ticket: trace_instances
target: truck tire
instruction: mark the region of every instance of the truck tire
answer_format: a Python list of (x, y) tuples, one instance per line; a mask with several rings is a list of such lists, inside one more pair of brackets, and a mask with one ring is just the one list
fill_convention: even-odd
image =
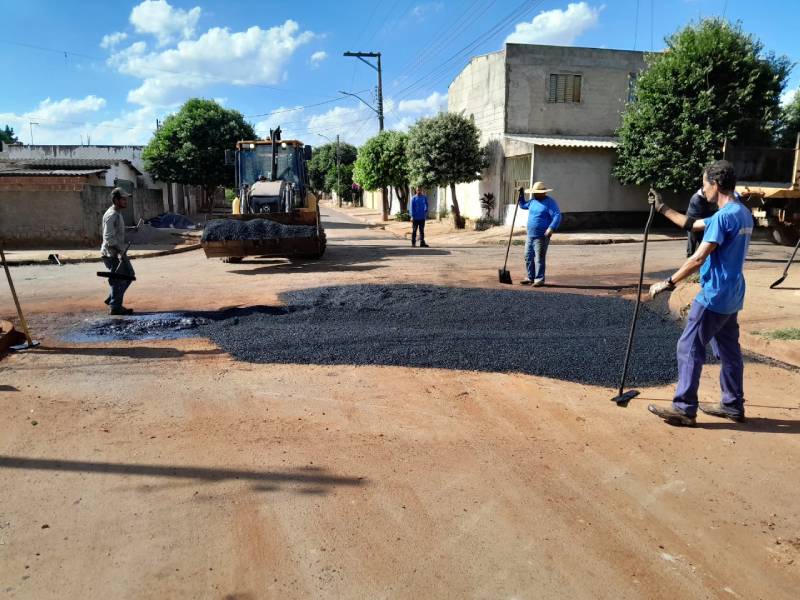
[(318, 248), (316, 252), (302, 255), (300, 256), (304, 259), (316, 260), (321, 258), (324, 254), (326, 250), (327, 244), (327, 238), (324, 229), (320, 231)]
[(771, 228), (772, 237), (775, 243), (788, 246), (794, 246), (797, 242), (800, 234), (797, 228), (784, 225), (778, 225)]

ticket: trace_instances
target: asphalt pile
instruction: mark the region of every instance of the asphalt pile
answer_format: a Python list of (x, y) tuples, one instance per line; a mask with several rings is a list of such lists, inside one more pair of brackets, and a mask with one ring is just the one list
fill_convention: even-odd
[(137, 340), (148, 339), (173, 339), (187, 337), (194, 335), (194, 331), (207, 321), (205, 317), (184, 313), (154, 313), (152, 314), (142, 314), (116, 318), (104, 318), (99, 320), (87, 321), (67, 335), (66, 340), (79, 342), (90, 341)]
[(234, 219), (216, 219), (208, 222), (203, 231), (201, 241), (231, 241), (261, 239), (310, 238), (316, 236), (316, 227), (300, 225), (286, 225), (267, 219), (254, 219), (245, 221)]
[[(205, 321), (197, 330), (238, 360), (259, 363), (389, 365), (410, 367), (521, 373), (609, 387), (617, 386), (634, 303), (620, 298), (557, 293), (411, 285), (354, 285), (294, 291), (283, 295), (284, 309), (251, 310)], [(672, 382), (676, 377), (675, 347), (681, 331), (676, 324), (644, 309), (640, 314), (628, 378), (629, 385), (651, 385)]]

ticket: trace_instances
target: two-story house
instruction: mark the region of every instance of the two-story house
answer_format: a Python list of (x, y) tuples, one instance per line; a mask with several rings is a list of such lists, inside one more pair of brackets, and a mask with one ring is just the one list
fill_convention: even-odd
[[(506, 222), (510, 220), (516, 198), (515, 190), (541, 180), (554, 189), (553, 194), (565, 215), (564, 227), (624, 225), (641, 219), (641, 213), (647, 210), (646, 187), (622, 185), (610, 174), (616, 159), (617, 140), (614, 136), (626, 104), (631, 99), (637, 74), (645, 68), (643, 52), (522, 44), (506, 44), (503, 50), (474, 58), (454, 79), (448, 89), (448, 111), (473, 117), (482, 134), (482, 142), (491, 148), (491, 163), (480, 181), (457, 186), (457, 195), (463, 215), (473, 218), (481, 217), (480, 197), (490, 191), (498, 201), (494, 216)], [(446, 192), (445, 202), (450, 204), (449, 191), (440, 190), (440, 196)]]

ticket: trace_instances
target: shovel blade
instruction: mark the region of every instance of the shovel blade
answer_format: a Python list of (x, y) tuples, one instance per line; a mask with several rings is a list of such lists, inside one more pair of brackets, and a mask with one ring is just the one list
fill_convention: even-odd
[(509, 271), (505, 269), (498, 269), (499, 282), (503, 284), (507, 284), (511, 285), (512, 281), (511, 276)]
[(107, 272), (96, 272), (97, 276), (105, 278), (129, 281), (136, 281), (136, 276), (120, 273)]
[(637, 390), (627, 390), (629, 391), (620, 394), (611, 399), (613, 401), (620, 407), (627, 407), (630, 400), (639, 395), (641, 393)]
[(773, 289), (779, 285), (786, 279), (786, 275), (784, 275), (780, 277), (780, 278), (770, 285), (770, 289)]

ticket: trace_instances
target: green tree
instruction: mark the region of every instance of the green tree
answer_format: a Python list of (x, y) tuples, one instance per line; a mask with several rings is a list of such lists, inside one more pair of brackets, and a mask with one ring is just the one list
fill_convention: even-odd
[(390, 186), (394, 188), (398, 197), (401, 212), (408, 212), (409, 188), (409, 182), (408, 163), (406, 154), (408, 135), (398, 131), (384, 131), (369, 139), (359, 150), (354, 169), (354, 180), (366, 190), (375, 190)]
[[(326, 144), (315, 149), (311, 160), (308, 165), (309, 177), (311, 188), (318, 193), (329, 193), (336, 192), (341, 200), (349, 201), (352, 196), (353, 168), (357, 155), (357, 148), (350, 144), (341, 142)], [(337, 158), (338, 160), (338, 179), (337, 176)], [(337, 189), (337, 179), (339, 184)]]
[(797, 136), (800, 131), (800, 91), (796, 91), (788, 104), (783, 107), (781, 113), (780, 126), (776, 142), (779, 147), (790, 148), (794, 147), (797, 142)]
[(415, 185), (427, 187), (435, 186), (450, 187), (452, 198), (452, 208), (455, 226), (459, 228), (464, 228), (465, 223), (460, 211), (455, 189), (456, 184), (474, 181), (481, 178), (480, 172), (488, 163), (485, 150), (480, 146), (480, 133), (473, 119), (454, 113), (442, 113), (434, 117), (420, 119), (411, 128), (408, 135), (407, 152), (410, 182)]
[(696, 187), (702, 167), (719, 155), (725, 140), (742, 145), (768, 145), (774, 134), (780, 109), (780, 96), (791, 68), (788, 58), (764, 52), (762, 44), (736, 26), (719, 19), (708, 19), (677, 32), (666, 40), (667, 51), (647, 56), (648, 68), (637, 78), (635, 100), (628, 105), (618, 132), (620, 144), (614, 173), (622, 183), (653, 184), (658, 188), (680, 192)]
[(0, 131), (0, 141), (10, 144), (18, 143), (19, 141), (14, 132), (13, 128), (6, 124), (4, 129)]
[(237, 141), (256, 139), (255, 131), (240, 112), (222, 107), (215, 101), (195, 98), (187, 101), (176, 114), (167, 117), (143, 151), (146, 168), (157, 180), (202, 186), (205, 195), (204, 208), (210, 211), (211, 205), (209, 201), (218, 186), (231, 187), (235, 186), (233, 166), (225, 166), (225, 150), (234, 149)]

